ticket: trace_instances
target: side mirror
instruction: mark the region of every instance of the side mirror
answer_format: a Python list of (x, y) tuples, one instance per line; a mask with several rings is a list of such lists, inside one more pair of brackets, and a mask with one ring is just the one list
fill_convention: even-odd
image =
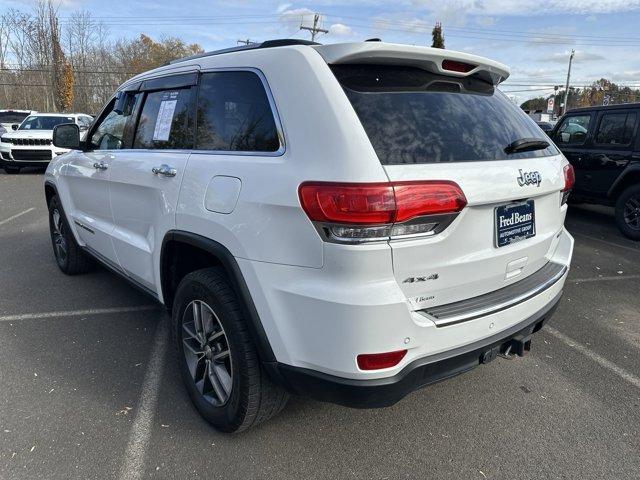
[(66, 124), (60, 124), (55, 126), (53, 130), (53, 145), (59, 148), (71, 149), (79, 149), (80, 145), (80, 133), (78, 125), (71, 123)]
[(13, 131), (18, 130), (19, 126), (19, 124), (12, 124), (11, 127)]

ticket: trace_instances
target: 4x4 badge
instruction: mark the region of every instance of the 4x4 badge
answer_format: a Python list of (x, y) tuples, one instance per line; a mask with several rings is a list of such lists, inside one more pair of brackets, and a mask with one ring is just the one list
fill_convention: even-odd
[(427, 276), (411, 277), (410, 277), (404, 280), (403, 283), (409, 283), (424, 282), (428, 280), (435, 280), (439, 278), (439, 274), (437, 272), (433, 274)]
[(520, 186), (531, 185), (535, 185), (539, 187), (542, 180), (541, 174), (537, 171), (529, 172), (523, 172), (520, 168), (519, 170), (520, 175), (521, 176), (517, 177), (517, 181)]

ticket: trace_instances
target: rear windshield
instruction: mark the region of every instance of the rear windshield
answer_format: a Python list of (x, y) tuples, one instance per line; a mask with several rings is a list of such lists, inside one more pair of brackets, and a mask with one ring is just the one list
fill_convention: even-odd
[(476, 78), (459, 79), (435, 74), (413, 67), (366, 65), (333, 65), (332, 69), (352, 104), (381, 162), (386, 165), (518, 159), (555, 155), (559, 151), (552, 145), (542, 150), (506, 154), (505, 148), (517, 139), (528, 138), (548, 139), (532, 119), (491, 84)]
[(0, 123), (21, 123), (28, 115), (28, 113), (16, 112), (0, 112)]
[(20, 125), (19, 130), (52, 130), (57, 125), (67, 123), (75, 123), (73, 117), (55, 116), (30, 116)]

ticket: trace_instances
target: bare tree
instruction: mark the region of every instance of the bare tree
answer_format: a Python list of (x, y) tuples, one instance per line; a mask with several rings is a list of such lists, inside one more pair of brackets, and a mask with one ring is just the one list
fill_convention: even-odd
[(96, 114), (117, 86), (135, 74), (161, 65), (173, 59), (203, 51), (198, 44), (189, 45), (177, 38), (167, 37), (157, 41), (142, 33), (138, 38), (112, 41), (106, 26), (92, 18), (89, 12), (80, 10), (73, 13), (63, 22), (59, 21), (56, 5), (52, 0), (39, 0), (31, 11), (10, 9), (0, 16), (0, 104), (0, 108), (24, 108), (41, 111), (72, 110)]

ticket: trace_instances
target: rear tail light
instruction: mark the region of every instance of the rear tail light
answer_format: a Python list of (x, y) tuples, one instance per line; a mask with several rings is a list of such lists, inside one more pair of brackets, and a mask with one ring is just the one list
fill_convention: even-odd
[(387, 237), (399, 237), (411, 235), (431, 234), (447, 220), (451, 221), (466, 205), (466, 198), (458, 185), (448, 181), (424, 181), (422, 182), (397, 182), (360, 184), (315, 182), (302, 183), (299, 190), (301, 205), (311, 220), (321, 227), (330, 239), (339, 241), (356, 242), (381, 240)]
[(467, 73), (476, 68), (476, 65), (471, 64), (463, 62), (452, 60), (442, 60), (442, 66), (443, 70), (445, 70), (462, 73)]
[(565, 165), (563, 170), (564, 174), (564, 187), (562, 191), (562, 200), (561, 204), (565, 204), (567, 201), (570, 193), (575, 183), (575, 172), (573, 166), (569, 164)]
[(405, 357), (407, 351), (406, 349), (397, 351), (373, 354), (361, 354), (357, 356), (357, 361), (358, 367), (362, 370), (375, 370), (393, 367), (399, 364), (401, 360)]

